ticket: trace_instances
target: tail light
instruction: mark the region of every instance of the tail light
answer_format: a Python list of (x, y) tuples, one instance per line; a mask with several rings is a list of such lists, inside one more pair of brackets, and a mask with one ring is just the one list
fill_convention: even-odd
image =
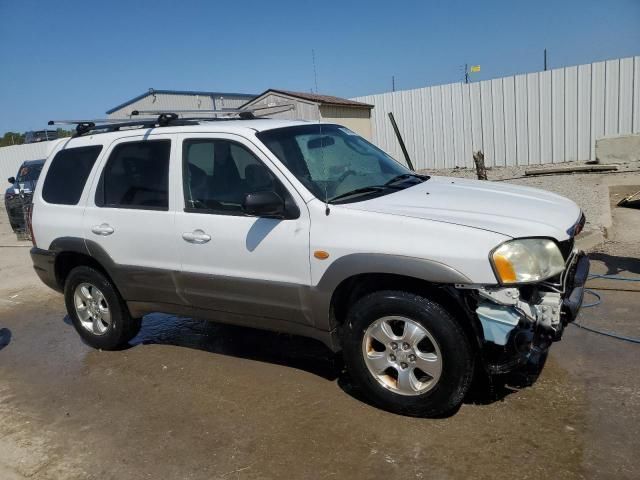
[(37, 247), (36, 242), (35, 236), (33, 231), (32, 220), (34, 205), (35, 204), (31, 203), (23, 207), (26, 209), (26, 221), (29, 235), (31, 240), (34, 247)]

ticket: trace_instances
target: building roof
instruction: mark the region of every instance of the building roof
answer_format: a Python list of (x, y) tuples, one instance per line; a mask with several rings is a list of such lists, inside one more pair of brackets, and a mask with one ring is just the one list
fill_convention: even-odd
[(365, 107), (370, 109), (374, 107), (373, 105), (333, 96), (302, 92), (298, 92), (278, 89), (269, 89), (247, 102), (243, 106), (253, 102), (253, 101), (270, 93), (282, 94), (291, 97), (309, 101), (323, 105), (328, 105), (352, 107)]
[(233, 97), (246, 98), (248, 101), (258, 96), (254, 94), (207, 91), (195, 91), (173, 90), (164, 90), (150, 89), (150, 90), (131, 99), (107, 111), (106, 114), (110, 114), (148, 96), (154, 94), (165, 94), (176, 95), (197, 96), (226, 97)]

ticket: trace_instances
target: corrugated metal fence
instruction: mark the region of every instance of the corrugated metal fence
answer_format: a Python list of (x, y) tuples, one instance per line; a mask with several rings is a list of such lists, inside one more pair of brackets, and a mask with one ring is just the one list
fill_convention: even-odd
[[(45, 159), (53, 147), (57, 143), (57, 139), (53, 141), (28, 144), (12, 146), (0, 148), (0, 182), (5, 182), (10, 177), (16, 175), (20, 166), (24, 161), (29, 160)], [(1, 190), (4, 193), (4, 189), (10, 185), (6, 182)]]
[(387, 116), (388, 112), (393, 112), (416, 168), (452, 168), (456, 166), (473, 166), (472, 152), (483, 150), (487, 166), (525, 165), (595, 159), (595, 140), (607, 136), (640, 132), (640, 56), (637, 56), (465, 84), (459, 83), (360, 97), (353, 99), (375, 105), (372, 114), (373, 141), (397, 159), (404, 159)]

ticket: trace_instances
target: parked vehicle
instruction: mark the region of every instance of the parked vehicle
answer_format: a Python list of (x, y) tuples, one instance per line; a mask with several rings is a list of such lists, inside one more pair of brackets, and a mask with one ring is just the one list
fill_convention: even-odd
[(36, 271), (44, 283), (64, 294), (67, 310), (79, 335), (92, 347), (109, 350), (121, 348), (139, 332), (142, 315), (158, 311), (312, 337), (343, 354), (351, 379), (374, 404), (407, 415), (436, 416), (454, 412), (468, 392), (475, 371), (493, 375), (514, 371), (538, 374), (550, 346), (577, 315), (589, 266), (586, 256), (574, 247), (574, 238), (585, 222), (578, 205), (559, 195), (527, 187), (415, 174), (367, 141), (341, 125), (267, 119), (212, 121), (167, 120), (162, 118), (128, 131), (119, 126), (78, 125), (80, 135), (59, 145), (47, 160), (35, 193), (32, 223), (34, 245), (31, 254)]
[(33, 192), (41, 171), (44, 164), (45, 160), (34, 160), (30, 161), (25, 161), (20, 167), (16, 176), (8, 178), (8, 181), (11, 185), (5, 192), (4, 200), (7, 213), (11, 227), (14, 232), (18, 230), (24, 230), (25, 226), (25, 217), (24, 206), (30, 204)]
[(38, 131), (31, 131), (25, 132), (25, 144), (56, 140), (58, 137), (58, 132), (55, 130), (42, 130)]

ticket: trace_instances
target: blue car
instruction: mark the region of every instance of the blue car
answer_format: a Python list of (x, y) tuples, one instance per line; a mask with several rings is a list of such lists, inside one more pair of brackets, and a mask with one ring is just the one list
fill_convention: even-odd
[(33, 160), (31, 161), (25, 161), (20, 167), (16, 177), (9, 177), (8, 182), (12, 185), (6, 190), (4, 199), (8, 217), (11, 227), (14, 231), (25, 229), (24, 205), (31, 203), (32, 196), (38, 179), (44, 164), (45, 160)]

